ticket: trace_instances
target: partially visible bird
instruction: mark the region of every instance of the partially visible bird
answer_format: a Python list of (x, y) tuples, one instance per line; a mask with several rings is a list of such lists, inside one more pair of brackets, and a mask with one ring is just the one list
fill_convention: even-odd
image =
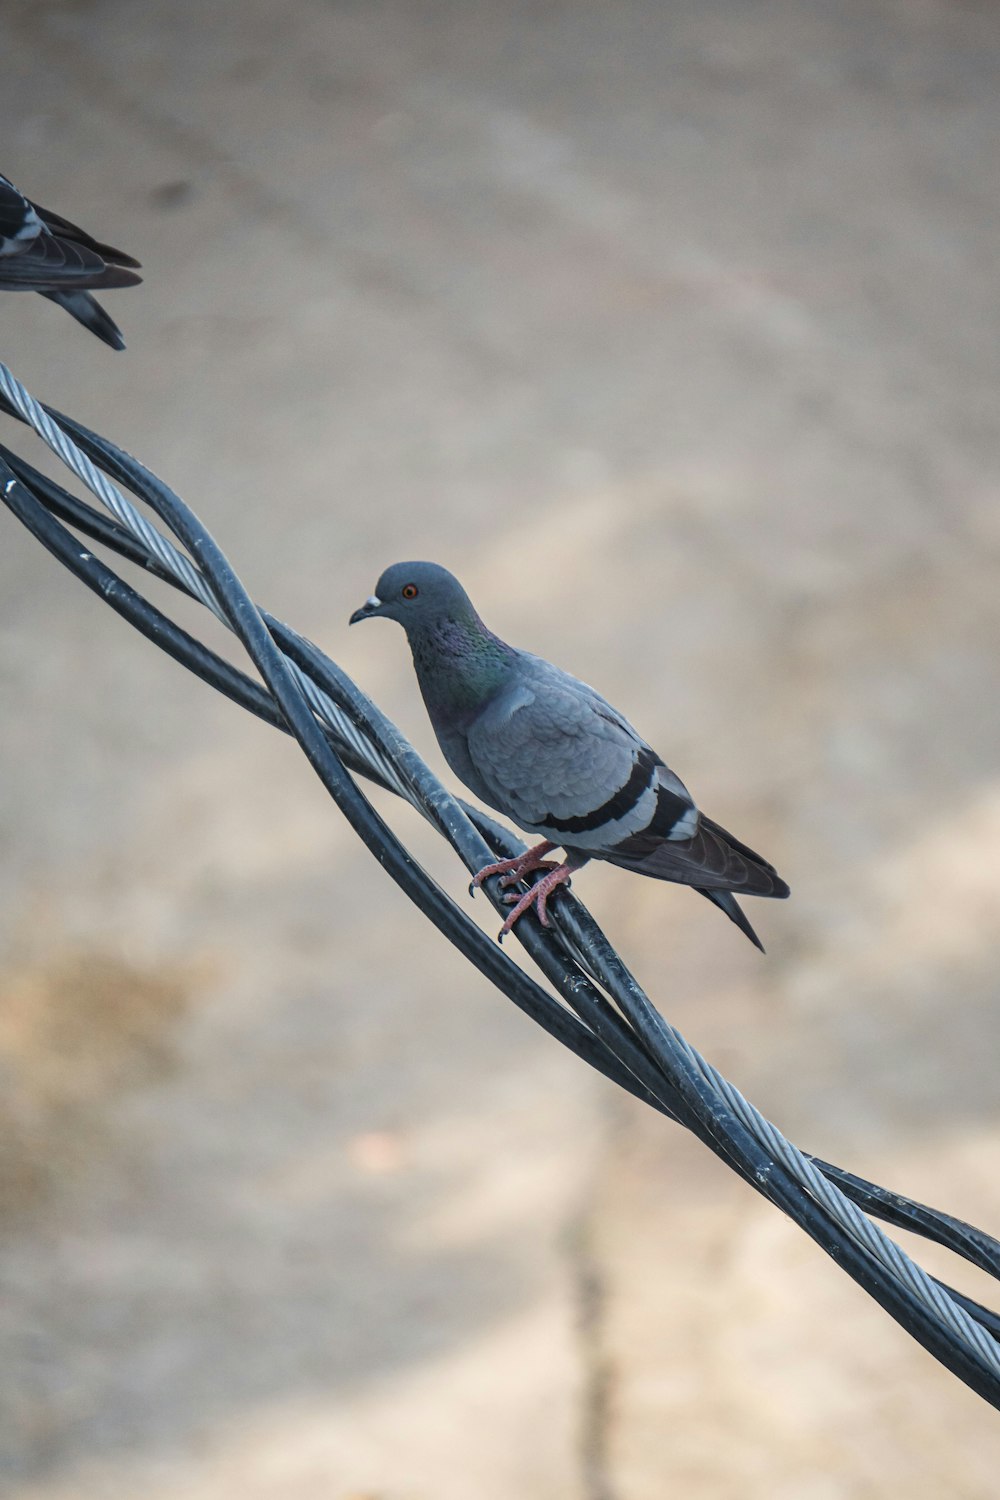
[(33, 290), (49, 298), (115, 350), (126, 348), (120, 330), (87, 289), (127, 287), (140, 283), (139, 262), (119, 250), (99, 242), (77, 226), (27, 199), (8, 179), (0, 175), (0, 290)]
[[(406, 630), (422, 695), (442, 752), (451, 769), (476, 795), (542, 841), (519, 858), (487, 865), (473, 878), (473, 890), (491, 875), (501, 874), (503, 886), (514, 886), (534, 870), (546, 872), (524, 895), (505, 898), (513, 907), (502, 928), (501, 938), (533, 904), (543, 927), (549, 925), (545, 903), (589, 859), (599, 859), (654, 878), (690, 885), (722, 910), (762, 952), (763, 947), (733, 894), (787, 898), (788, 887), (771, 865), (699, 811), (684, 785), (618, 711), (587, 685), (539, 657), (509, 646), (485, 626), (458, 580), (442, 566), (427, 562), (404, 562), (389, 567), (378, 580), (375, 593), (352, 615), (349, 623), (380, 616), (398, 621)], [(557, 866), (543, 858), (559, 845), (565, 850), (566, 859)]]

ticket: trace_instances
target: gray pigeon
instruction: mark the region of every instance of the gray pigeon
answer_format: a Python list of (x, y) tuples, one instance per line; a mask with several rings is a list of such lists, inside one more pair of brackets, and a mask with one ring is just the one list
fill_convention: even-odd
[(121, 331), (87, 289), (126, 287), (140, 283), (139, 262), (124, 253), (99, 242), (72, 223), (28, 200), (9, 180), (0, 175), (0, 290), (33, 290), (55, 302), (112, 348), (120, 350), (126, 346)]
[[(503, 926), (501, 938), (533, 904), (542, 926), (549, 926), (546, 904), (553, 892), (590, 859), (600, 859), (647, 876), (689, 885), (724, 911), (759, 949), (764, 949), (732, 893), (784, 898), (790, 891), (770, 864), (699, 812), (684, 785), (619, 712), (591, 688), (540, 657), (508, 646), (485, 626), (458, 580), (442, 567), (425, 561), (391, 565), (380, 577), (374, 594), (351, 616), (350, 624), (380, 615), (400, 622), (407, 634), (422, 695), (440, 747), (451, 769), (475, 795), (542, 841), (519, 858), (488, 865), (474, 876), (473, 890), (492, 874), (503, 875), (502, 885), (513, 886), (534, 870), (546, 872), (524, 895), (505, 898), (514, 906)], [(543, 858), (559, 845), (565, 850), (566, 859), (557, 866)]]

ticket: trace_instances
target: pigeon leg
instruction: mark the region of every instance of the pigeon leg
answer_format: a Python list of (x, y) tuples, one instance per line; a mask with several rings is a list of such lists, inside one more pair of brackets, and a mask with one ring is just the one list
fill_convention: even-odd
[(502, 886), (516, 885), (529, 872), (539, 869), (551, 870), (558, 868), (542, 858), (557, 846), (546, 841), (533, 847), (517, 858), (503, 860), (483, 867), (474, 877), (469, 888), (472, 896), (487, 878), (499, 874), (504, 876)]
[(539, 923), (545, 928), (551, 925), (547, 913), (547, 900), (561, 885), (568, 885), (571, 875), (586, 863), (585, 859), (568, 857), (563, 863), (554, 868), (548, 866), (548, 872), (519, 899), (511, 895), (505, 899), (516, 903), (504, 923), (499, 936), (500, 941), (510, 932), (515, 922), (534, 904)]

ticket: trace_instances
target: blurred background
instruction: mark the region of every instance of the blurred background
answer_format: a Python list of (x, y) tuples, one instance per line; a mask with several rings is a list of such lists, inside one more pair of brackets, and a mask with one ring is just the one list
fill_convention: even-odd
[[(427, 556), (456, 570), (494, 629), (591, 681), (633, 718), (715, 817), (774, 860), (794, 890), (788, 904), (751, 904), (767, 959), (692, 893), (593, 866), (575, 884), (667, 1016), (802, 1147), (998, 1232), (1000, 1225), (997, 967), (1000, 956), (1000, 421), (997, 414), (1000, 16), (994, 4), (937, 0), (555, 0), (7, 1), (3, 10), (2, 168), (30, 195), (143, 260), (146, 285), (104, 298), (130, 345), (116, 357), (40, 297), (3, 298), (1, 354), (33, 391), (139, 454), (200, 511), (257, 599), (321, 643), (442, 769), (396, 628), (345, 624), (388, 561)], [(1000, 1453), (996, 1415), (919, 1349), (796, 1229), (683, 1134), (604, 1084), (525, 1020), (435, 934), (348, 831), (294, 747), (188, 677), (86, 593), (7, 516), (0, 516), (0, 1098), (2, 1487), (18, 1500), (645, 1500), (995, 1497)], [(400, 832), (460, 900), (467, 878), (416, 818), (382, 799)], [(989, 1303), (997, 1292), (924, 1248), (923, 1262)]]

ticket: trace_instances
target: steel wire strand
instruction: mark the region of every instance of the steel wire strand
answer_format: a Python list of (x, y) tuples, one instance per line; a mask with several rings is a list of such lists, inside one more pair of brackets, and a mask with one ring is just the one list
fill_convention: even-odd
[[(172, 622), (84, 550), (65, 531), (47, 532), (32, 511), (29, 494), (8, 491), (8, 504), (16, 515), (54, 555), (158, 646), (236, 702), (287, 734), (287, 726), (266, 690)], [(835, 1176), (847, 1192), (864, 1195), (866, 1206), (955, 1250), (991, 1272), (1000, 1264), (1000, 1247), (980, 1230), (870, 1183), (826, 1162), (817, 1163), (825, 1174)], [(160, 566), (125, 528), (87, 505), (0, 444), (0, 455), (17, 478), (46, 509), (133, 563), (192, 597), (183, 584)], [(481, 811), (460, 803), (487, 841), (492, 854), (507, 858), (523, 852), (524, 844)], [(354, 757), (347, 743), (338, 740), (335, 747), (351, 769), (390, 790), (377, 776), (373, 766)], [(623, 1025), (618, 1013), (604, 1002), (605, 1015)], [(562, 985), (573, 976), (561, 974)]]
[[(943, 1294), (928, 1275), (815, 1168), (802, 1154), (673, 1028), (664, 1021), (616, 955), (613, 962), (605, 965), (606, 981), (618, 1005), (637, 1007), (629, 1017), (635, 1027), (637, 1014), (651, 1024), (653, 1033), (670, 1036), (698, 1075), (710, 1085), (769, 1156), (780, 1161), (838, 1223), (930, 1307), (955, 1333), (968, 1335), (988, 1362), (993, 1360), (1000, 1375), (1000, 1357), (993, 1341)], [(393, 743), (377, 745), (385, 762), (406, 768), (409, 799), (422, 805), (446, 829), (470, 869), (480, 868), (484, 853), (481, 840), (461, 814), (457, 823), (444, 815), (449, 808), (459, 812), (453, 801), (394, 727), (384, 720), (379, 726), (382, 739), (391, 738)], [(589, 958), (614, 952), (607, 943), (583, 940), (582, 947)], [(126, 461), (122, 475), (133, 483), (140, 466), (135, 459)], [(106, 450), (106, 441), (72, 423), (77, 435), (94, 441)], [(470, 850), (460, 834), (466, 830), (478, 847)], [(158, 487), (161, 483), (146, 471), (144, 476)], [(341, 673), (338, 687), (344, 688), (346, 680)], [(301, 643), (318, 655), (311, 643)], [(155, 507), (157, 495), (147, 497)], [(373, 738), (369, 725), (368, 745)], [(640, 1036), (647, 1029), (639, 1025)], [(594, 923), (594, 939), (599, 931)]]
[[(372, 847), (377, 846), (384, 861), (402, 884), (415, 867), (404, 849), (397, 850), (403, 861), (390, 860), (383, 836), (389, 832), (366, 803), (367, 815), (357, 807), (340, 778), (345, 776), (348, 788), (357, 793), (346, 772), (329, 757), (327, 744), (314, 717), (298, 694), (302, 691), (270, 636), (269, 631), (212, 539), (171, 491), (160, 485), (158, 512), (206, 569), (215, 598), (249, 650), (315, 769), (350, 821)], [(799, 1173), (810, 1165), (796, 1152), (784, 1157), (793, 1169), (788, 1173), (774, 1154), (783, 1137), (753, 1112), (748, 1121), (764, 1131), (765, 1150), (771, 1152), (771, 1160), (756, 1161), (757, 1151), (747, 1151), (747, 1142), (760, 1147), (733, 1108), (738, 1092), (721, 1086), (713, 1070), (699, 1070), (697, 1054), (681, 1042), (678, 1055), (669, 1057), (672, 1065), (681, 1060), (682, 1091), (710, 1129), (721, 1133), (731, 1150), (737, 1140), (737, 1149), (768, 1194), (802, 1223), (802, 1205), (798, 1200), (803, 1183)], [(898, 1251), (898, 1258), (890, 1256), (886, 1267), (898, 1277), (901, 1268), (908, 1268), (904, 1282), (932, 1316), (943, 1320), (961, 1340), (963, 1335), (989, 1367), (996, 1355), (993, 1347), (975, 1324), (938, 1293), (936, 1302), (932, 1282)], [(625, 985), (624, 1000), (635, 1011), (629, 1017), (647, 1046), (669, 1044), (671, 1032), (632, 981), (642, 1003), (636, 1004), (636, 995)], [(935, 1345), (939, 1358), (980, 1389), (979, 1371), (962, 1348), (942, 1350), (927, 1317), (920, 1314), (921, 1332), (911, 1329), (927, 1346)], [(899, 1303), (898, 1292), (879, 1283), (867, 1267), (859, 1267), (859, 1277), (885, 1306)], [(860, 1248), (877, 1255), (884, 1236), (870, 1224), (858, 1243)], [(67, 420), (67, 426), (102, 445), (103, 441)], [(847, 1247), (824, 1245), (842, 1261)], [(847, 1205), (847, 1225), (850, 1232), (852, 1205)], [(84, 482), (98, 494), (85, 470)], [(912, 1323), (915, 1309), (903, 1306)], [(845, 1213), (845, 1199), (838, 1207), (840, 1214)], [(838, 1201), (827, 1194), (827, 1202)], [(128, 507), (123, 512), (127, 525)], [(994, 1391), (987, 1399), (996, 1399)]]
[[(86, 532), (183, 589), (183, 585), (161, 571), (127, 532), (77, 500), (21, 460), (14, 459), (21, 487), (6, 485), (3, 492), (7, 505), (35, 536), (62, 562), (143, 633), (208, 682), (274, 726), (289, 732), (272, 699), (260, 685), (182, 631), (77, 543), (76, 539), (41, 510), (36, 496), (24, 484), (32, 474), (52, 509), (63, 511)], [(702, 1127), (658, 1072), (650, 1081), (652, 1087), (672, 1094), (674, 1109), (645, 1091), (630, 1073), (606, 1064), (566, 1038), (562, 1038), (580, 1058), (669, 1118), (687, 1125), (702, 1141), (753, 1186), (760, 1187)], [(898, 1221), (980, 1263), (952, 1232), (965, 1230), (982, 1240), (990, 1240), (980, 1231), (882, 1190), (824, 1163), (825, 1171), (842, 1174), (867, 1201), (871, 1190), (873, 1211), (881, 1211), (881, 1198), (888, 1196), (898, 1202)], [(652, 1065), (646, 1054), (637, 1051), (630, 1033), (620, 1031), (625, 1023), (594, 991), (589, 1004), (599, 1006), (599, 1019), (612, 1019), (619, 1028), (614, 1046), (640, 1078)], [(507, 854), (522, 845), (486, 815), (472, 811), (496, 852)], [(1000, 1333), (1000, 1317), (943, 1283), (939, 1285), (994, 1334)], [(564, 996), (585, 1014), (577, 979), (565, 966), (554, 975)], [(912, 1224), (906, 1209), (920, 1210), (921, 1222)], [(0, 485), (14, 468), (0, 464)], [(9, 451), (0, 447), (0, 458), (12, 459)], [(361, 774), (373, 776), (369, 767), (358, 767)]]
[[(763, 1121), (763, 1115), (758, 1119), (754, 1119), (754, 1116), (750, 1116), (751, 1128), (752, 1131), (755, 1124), (758, 1130), (763, 1130), (763, 1143), (766, 1149), (771, 1149), (773, 1155), (775, 1151), (781, 1151), (778, 1147), (778, 1142), (784, 1138), (772, 1127), (768, 1129), (768, 1122)], [(867, 1232), (863, 1232), (869, 1248), (876, 1247), (885, 1236), (880, 1236), (879, 1230), (874, 1229), (874, 1226), (868, 1226)], [(922, 1274), (916, 1275), (914, 1270), (910, 1268), (909, 1277), (913, 1287), (919, 1295), (919, 1291), (922, 1285)], [(909, 1263), (909, 1257), (904, 1257), (901, 1251), (895, 1259), (895, 1263), (897, 1263), (897, 1269)], [(732, 1086), (730, 1086), (729, 1097), (730, 1103), (735, 1103), (736, 1100), (742, 1100), (742, 1097), (736, 1091), (732, 1091)], [(125, 517), (129, 512), (130, 508), (120, 500), (120, 496), (118, 496), (118, 507)], [(435, 797), (439, 804), (439, 793), (441, 793), (441, 787), (435, 786)], [(81, 429), (81, 434), (89, 438), (96, 438), (96, 435), (86, 434), (85, 429)], [(705, 1075), (710, 1082), (714, 1082), (718, 1084), (718, 1079), (712, 1079), (711, 1073)], [(134, 464), (136, 460), (129, 460), (129, 466)], [(697, 1058), (697, 1053), (693, 1053), (693, 1049), (690, 1050), (694, 1057)], [(939, 1298), (938, 1306), (942, 1308), (942, 1303)], [(76, 469), (82, 468), (82, 465), (75, 465)], [(84, 473), (86, 479), (88, 476), (84, 467)], [(828, 1195), (828, 1202), (835, 1202), (835, 1200), (829, 1199)], [(96, 440), (102, 444), (104, 440)], [(795, 1157), (789, 1159), (795, 1162)], [(867, 1225), (867, 1220), (863, 1222)]]
[[(635, 1026), (637, 1016), (657, 1030), (679, 1044), (684, 1081), (694, 1085), (690, 1093), (682, 1089), (690, 1104), (725, 1141), (730, 1151), (734, 1147), (771, 1196), (786, 1209), (802, 1211), (795, 1185), (804, 1186), (868, 1255), (878, 1259), (927, 1311), (968, 1346), (993, 1376), (992, 1385), (1000, 1373), (1000, 1350), (976, 1321), (949, 1300), (939, 1287), (852, 1204), (822, 1178), (781, 1135), (681, 1039), (670, 1032), (644, 996), (644, 1006), (625, 1011)], [(247, 644), (256, 644), (262, 654), (274, 652), (272, 663), (254, 657), (275, 692), (282, 679), (274, 670), (281, 660), (265, 625), (245, 595), (234, 608), (235, 619), (241, 603), (247, 612)], [(216, 552), (210, 537), (185, 536), (193, 519), (179, 508), (168, 506), (168, 521), (193, 548), (200, 541), (203, 553)], [(239, 586), (225, 559), (216, 553), (212, 575), (218, 589), (220, 580), (235, 593)], [(764, 1149), (768, 1160), (761, 1166), (741, 1136)], [(811, 1217), (810, 1231), (830, 1244), (828, 1232)], [(435, 782), (433, 797), (438, 803), (449, 795)], [(868, 1277), (883, 1295), (887, 1291), (879, 1278)], [(699, 1082), (708, 1085), (715, 1097), (706, 1098)], [(838, 1259), (843, 1259), (844, 1246), (836, 1246)], [(320, 771), (321, 759), (310, 756)], [(629, 994), (625, 996), (626, 1004), (636, 998)], [(888, 1289), (894, 1303), (900, 1300)]]
[(965, 1221), (874, 1183), (810, 1153), (806, 1153), (821, 1172), (837, 1184), (842, 1192), (860, 1202), (869, 1212), (891, 1224), (932, 1240), (955, 1253), (994, 1278), (1000, 1278), (1000, 1242), (986, 1232)]
[[(64, 546), (54, 548), (32, 521), (28, 507), (13, 505), (14, 512), (62, 560), (154, 641), (219, 690), (287, 734), (287, 726), (266, 690), (183, 631), (107, 570), (98, 585), (76, 563), (72, 540), (63, 532)], [(946, 1246), (992, 1275), (1000, 1275), (1000, 1244), (978, 1228), (883, 1188), (813, 1156), (814, 1165), (869, 1212)], [(186, 593), (184, 585), (160, 567), (135, 538), (118, 523), (101, 515), (1, 445), (0, 454), (14, 473), (49, 510), (125, 557)], [(508, 858), (524, 850), (524, 844), (481, 811), (460, 803), (487, 841), (492, 854)], [(346, 742), (337, 741), (335, 748), (353, 770), (392, 790), (377, 777), (374, 767), (355, 758)], [(653, 1101), (667, 1116), (693, 1128), (692, 1118), (675, 1098), (671, 1109), (661, 1100)], [(619, 1016), (596, 991), (593, 998), (601, 1005), (601, 1018), (624, 1025)], [(573, 999), (565, 987), (576, 979), (567, 966), (556, 975), (564, 998)], [(624, 1035), (616, 1032), (616, 1051), (625, 1045)], [(180, 648), (167, 638), (173, 631), (180, 640)], [(634, 1073), (637, 1065), (633, 1056), (629, 1065)]]
[(765, 1149), (772, 1158), (782, 1164), (854, 1239), (879, 1260), (956, 1334), (969, 1339), (989, 1366), (1000, 1371), (1000, 1351), (994, 1339), (957, 1307), (928, 1274), (871, 1220), (759, 1111), (660, 1014), (587, 912), (564, 909), (564, 918), (580, 922), (582, 939), (599, 963), (606, 988), (641, 1033), (652, 1037), (657, 1055), (667, 1058), (676, 1047), (689, 1067), (718, 1093), (734, 1116)]

